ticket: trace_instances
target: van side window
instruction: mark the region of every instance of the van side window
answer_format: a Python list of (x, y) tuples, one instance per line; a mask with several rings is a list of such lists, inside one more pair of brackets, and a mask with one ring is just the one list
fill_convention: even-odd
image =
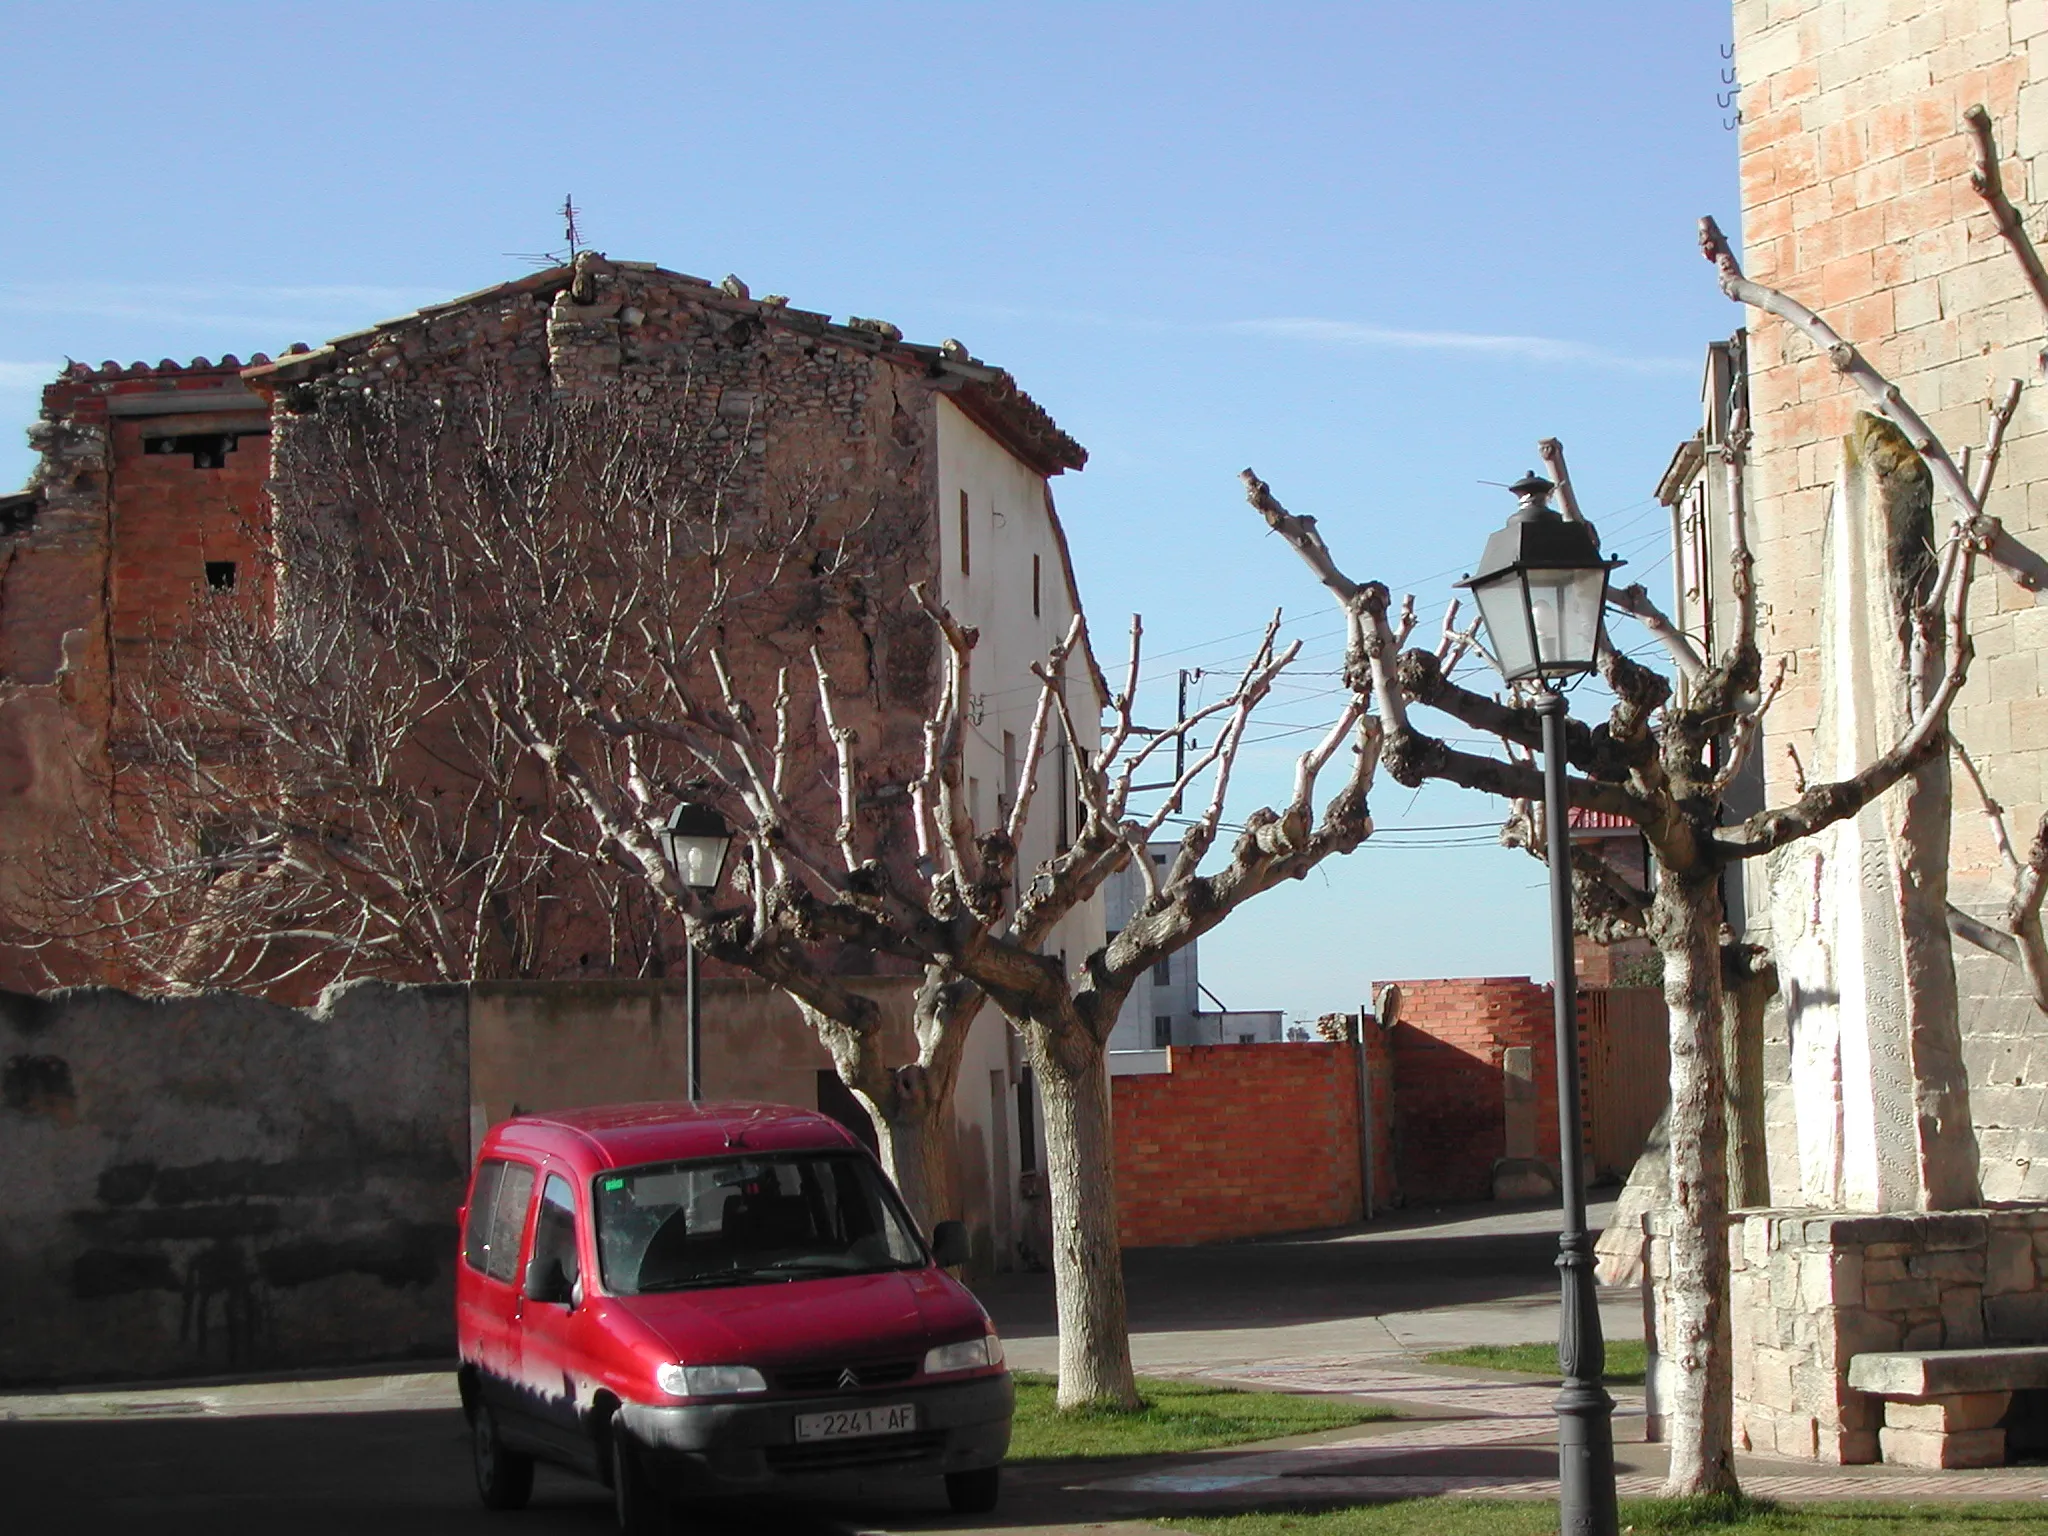
[(464, 1232), (463, 1258), (471, 1269), (481, 1272), (485, 1270), (492, 1224), (500, 1179), (506, 1165), (502, 1160), (489, 1159), (478, 1166), (471, 1193)]
[(579, 1276), (575, 1228), (575, 1200), (570, 1184), (559, 1175), (550, 1174), (545, 1183), (533, 1241), (531, 1266), (535, 1272), (543, 1272), (550, 1261), (558, 1259), (569, 1282), (573, 1285)]
[(537, 1174), (532, 1166), (509, 1161), (501, 1178), (486, 1259), (485, 1273), (492, 1279), (511, 1283), (517, 1272), (519, 1251), (528, 1207)]

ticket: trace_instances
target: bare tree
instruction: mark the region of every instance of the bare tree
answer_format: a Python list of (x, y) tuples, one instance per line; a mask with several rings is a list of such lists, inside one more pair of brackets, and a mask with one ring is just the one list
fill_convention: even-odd
[[(1900, 572), (1897, 668), (1909, 679), (1910, 715), (1895, 740), (1847, 777), (1805, 786), (1793, 803), (1731, 818), (1725, 793), (1756, 743), (1777, 682), (1763, 679), (1743, 473), (1748, 431), (1737, 421), (1723, 456), (1729, 482), (1732, 638), (1720, 656), (1702, 657), (1638, 586), (1611, 594), (1612, 609), (1641, 620), (1688, 682), (1680, 697), (1665, 677), (1606, 647), (1600, 672), (1615, 701), (1603, 726), (1568, 725), (1569, 803), (1626, 817), (1641, 827), (1656, 864), (1655, 890), (1641, 890), (1589, 855), (1574, 865), (1576, 915), (1590, 932), (1645, 934), (1659, 948), (1671, 1021), (1670, 1201), (1677, 1214), (1670, 1268), (1673, 1335), (1659, 1344), (1676, 1368), (1669, 1491), (1682, 1495), (1734, 1488), (1726, 1302), (1727, 1092), (1722, 1035), (1727, 997), (1719, 871), (1815, 834), (1905, 782), (1904, 820), (1919, 831), (1900, 855), (1899, 881), (1905, 889), (1945, 891), (1945, 782), (1927, 782), (1945, 757), (1947, 714), (1970, 663), (1967, 602), (1975, 561), (2000, 558), (2000, 529), (1904, 396), (1810, 310), (1745, 278), (1711, 220), (1702, 223), (1702, 243), (1730, 296), (1788, 320), (1823, 345), (1837, 370), (1864, 388), (1874, 408), (1873, 441), (1893, 452), (1892, 471), (1910, 477), (1924, 459), (1955, 512), (1946, 535), (1933, 534), (1925, 496), (1896, 498), (1894, 543), (1937, 552)], [(1248, 497), (1269, 525), (1287, 539), (1337, 601), (1349, 625), (1346, 677), (1359, 701), (1378, 710), (1387, 773), (1406, 786), (1438, 778), (1515, 801), (1526, 845), (1530, 806), (1540, 798), (1540, 775), (1526, 756), (1540, 743), (1539, 717), (1523, 701), (1461, 687), (1445, 663), (1452, 649), (1402, 651), (1385, 586), (1345, 576), (1310, 519), (1292, 514), (1247, 470)], [(1968, 1101), (1958, 1050), (1936, 1018), (1914, 1032), (1922, 1124), (1968, 1128)], [(1501, 739), (1501, 757), (1459, 750), (1415, 725), (1410, 707), (1427, 706)], [(1956, 1189), (1933, 1188), (1933, 1204), (1967, 1203), (1975, 1195), (1974, 1157), (1965, 1180), (1949, 1166)], [(1561, 447), (1544, 444), (1568, 512), (1575, 509)], [(2005, 421), (1999, 413), (1977, 466), (1987, 487)]]
[[(240, 839), (202, 871), (205, 934), (230, 948), (258, 931), (280, 944), (456, 975), (476, 973), (479, 938), (429, 963), (397, 950), (451, 908), (446, 868), (367, 882), (355, 823), (422, 817), (426, 855), (504, 868), (507, 899), (565, 871), (607, 891), (640, 892), (703, 954), (763, 977), (793, 999), (875, 1119), (890, 1168), (921, 1222), (950, 1211), (951, 1101), (968, 1027), (989, 998), (1025, 1037), (1045, 1103), (1062, 1339), (1061, 1402), (1136, 1403), (1124, 1322), (1105, 1046), (1135, 979), (1255, 895), (1364, 839), (1378, 734), (1355, 704), (1299, 762), (1290, 803), (1247, 816), (1219, 871), (1205, 875), (1251, 715), (1295, 656), (1272, 624), (1231, 693), (1163, 734), (1134, 724), (1141, 630), (1098, 751), (1093, 745), (1106, 692), (1080, 617), (1044, 662), (1015, 803), (978, 825), (963, 779), (977, 637), (919, 584), (901, 585), (920, 532), (797, 484), (733, 494), (719, 450), (648, 413), (543, 396), (457, 401), (396, 385), (289, 397), (277, 440), (275, 604), (208, 616), (191, 634), (201, 664), (180, 673), (161, 758), (176, 769), (158, 815), (196, 849), (223, 818)], [(682, 798), (717, 804), (743, 844), (730, 885), (700, 897), (668, 863), (659, 830)], [(1063, 921), (1134, 860), (1147, 887), (1135, 917), (1113, 940), (1072, 964), (1046, 948)], [(1023, 870), (1018, 851), (1053, 757), (1072, 763), (1078, 834), (1055, 857)], [(301, 917), (300, 842), (344, 866), (327, 884), (356, 898), (360, 931)], [(918, 977), (911, 1058), (893, 1057), (882, 1011), (858, 980), (879, 967)], [(1134, 811), (1140, 780), (1196, 728), (1215, 731), (1148, 815)], [(1186, 821), (1178, 856), (1161, 871), (1144, 851), (1176, 817)], [(1348, 752), (1344, 786), (1317, 809), (1320, 772)], [(173, 922), (162, 941), (179, 965), (193, 961)], [(226, 729), (232, 746), (214, 769), (203, 742)], [(588, 913), (551, 918), (564, 941)], [(125, 913), (131, 927), (163, 917), (168, 907)], [(436, 908), (425, 920), (396, 897)]]

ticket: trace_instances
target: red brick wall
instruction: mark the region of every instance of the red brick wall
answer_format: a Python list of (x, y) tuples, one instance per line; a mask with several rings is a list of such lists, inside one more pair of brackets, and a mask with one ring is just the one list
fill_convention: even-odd
[(1351, 1045), (1287, 1043), (1250, 1046), (1174, 1047), (1170, 1072), (1112, 1079), (1118, 1201), (1123, 1243), (1129, 1246), (1177, 1245), (1331, 1226), (1357, 1220), (1361, 1214), (1356, 1057)]
[(1503, 1061), (1507, 1048), (1530, 1046), (1537, 1093), (1535, 1111), (1536, 1155), (1556, 1166), (1557, 1146), (1555, 1051), (1550, 989), (1523, 978), (1498, 977), (1401, 982), (1398, 1015), (1391, 1030), (1396, 1106), (1396, 1167), (1400, 1191), (1407, 1204), (1490, 1199), (1492, 1166), (1506, 1151)]

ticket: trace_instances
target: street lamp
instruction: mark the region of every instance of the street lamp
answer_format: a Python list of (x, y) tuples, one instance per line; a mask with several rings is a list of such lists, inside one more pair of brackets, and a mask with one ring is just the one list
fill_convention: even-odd
[(1614, 1536), (1618, 1528), (1610, 1398), (1602, 1383), (1605, 1360), (1585, 1208), (1581, 1142), (1581, 1103), (1564, 751), (1565, 700), (1552, 684), (1593, 671), (1602, 641), (1602, 619), (1609, 573), (1621, 561), (1603, 559), (1595, 532), (1585, 522), (1568, 520), (1547, 503), (1554, 485), (1531, 472), (1510, 488), (1519, 502), (1507, 525), (1488, 539), (1479, 571), (1458, 585), (1471, 589), (1504, 679), (1537, 684), (1534, 706), (1543, 723), (1545, 823), (1552, 909), (1562, 1222), (1558, 1267), (1561, 1273), (1560, 1366), (1564, 1382), (1555, 1406), (1558, 1417), (1561, 1533), (1565, 1536)]
[[(712, 807), (686, 802), (678, 805), (658, 834), (668, 861), (678, 877), (700, 897), (709, 896), (719, 885), (734, 836), (718, 811)], [(700, 983), (696, 948), (685, 937), (686, 970), (687, 1070), (688, 1097), (694, 1103), (701, 1099)]]

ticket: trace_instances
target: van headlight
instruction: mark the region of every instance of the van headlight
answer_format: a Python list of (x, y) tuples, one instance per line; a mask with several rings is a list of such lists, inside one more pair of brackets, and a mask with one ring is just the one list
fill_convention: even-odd
[(765, 1378), (757, 1369), (742, 1365), (691, 1366), (666, 1363), (656, 1369), (656, 1384), (664, 1393), (679, 1397), (715, 1396), (762, 1392), (768, 1390)]
[(979, 1369), (1002, 1364), (1004, 1359), (1003, 1347), (999, 1337), (991, 1333), (984, 1337), (933, 1348), (927, 1352), (923, 1364), (924, 1374), (931, 1375)]

